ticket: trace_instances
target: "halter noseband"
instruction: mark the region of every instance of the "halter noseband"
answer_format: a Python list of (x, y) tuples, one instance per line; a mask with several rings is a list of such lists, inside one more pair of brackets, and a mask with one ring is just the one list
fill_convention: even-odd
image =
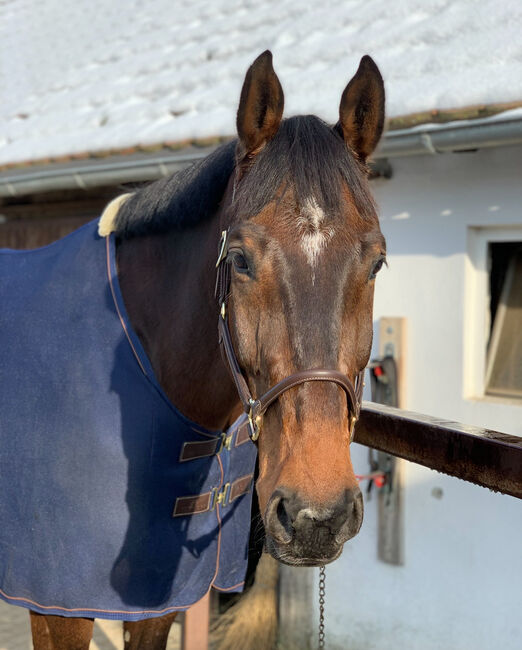
[(219, 341), (221, 345), (222, 352), (230, 371), (245, 412), (248, 418), (251, 440), (255, 442), (259, 436), (263, 416), (270, 405), (274, 402), (286, 391), (291, 388), (306, 382), (317, 381), (329, 381), (335, 383), (345, 391), (348, 405), (350, 443), (353, 438), (355, 424), (359, 416), (362, 398), (364, 369), (359, 372), (354, 385), (346, 375), (337, 370), (321, 369), (302, 370), (292, 374), (279, 382), (257, 399), (253, 398), (235, 355), (227, 319), (226, 308), (231, 280), (230, 263), (226, 261), (228, 249), (228, 231), (224, 230), (221, 236), (220, 249), (216, 265), (217, 273), (215, 293), (220, 305), (220, 313), (218, 321)]

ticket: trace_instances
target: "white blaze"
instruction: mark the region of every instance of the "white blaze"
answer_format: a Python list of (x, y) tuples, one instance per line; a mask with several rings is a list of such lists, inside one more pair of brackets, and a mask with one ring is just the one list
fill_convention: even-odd
[[(312, 270), (316, 267), (320, 253), (327, 245), (334, 233), (333, 228), (323, 226), (325, 216), (324, 212), (315, 199), (312, 197), (307, 199), (303, 206), (301, 215), (298, 220), (299, 225), (304, 229), (301, 240), (301, 247)], [(316, 277), (312, 272), (312, 283)]]

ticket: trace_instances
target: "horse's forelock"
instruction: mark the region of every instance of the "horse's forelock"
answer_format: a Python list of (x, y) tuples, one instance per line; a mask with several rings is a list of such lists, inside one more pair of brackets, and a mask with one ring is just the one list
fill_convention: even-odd
[(282, 191), (290, 190), (301, 213), (306, 214), (310, 212), (309, 207), (313, 203), (326, 215), (340, 213), (346, 190), (350, 192), (357, 211), (362, 217), (374, 218), (375, 206), (369, 190), (366, 171), (350, 151), (336, 130), (314, 116), (297, 116), (283, 121), (275, 137), (265, 145), (243, 176), (236, 189), (232, 208), (234, 220), (241, 220), (257, 214)]

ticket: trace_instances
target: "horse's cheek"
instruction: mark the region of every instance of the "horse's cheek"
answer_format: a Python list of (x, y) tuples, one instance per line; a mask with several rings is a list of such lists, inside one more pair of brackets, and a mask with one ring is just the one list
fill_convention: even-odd
[(262, 434), (259, 439), (259, 451), (258, 455), (259, 463), (259, 475), (256, 482), (256, 486), (261, 514), (264, 515), (268, 503), (277, 485), (282, 469), (282, 462), (279, 456), (277, 441), (272, 442), (270, 438), (273, 437), (268, 430), (263, 430)]

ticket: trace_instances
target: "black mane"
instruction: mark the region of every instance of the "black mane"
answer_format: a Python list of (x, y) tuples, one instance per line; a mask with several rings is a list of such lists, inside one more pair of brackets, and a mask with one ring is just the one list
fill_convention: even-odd
[[(250, 168), (238, 185), (232, 208), (235, 216), (248, 217), (257, 214), (274, 196), (283, 183), (291, 187), (298, 205), (302, 206), (307, 199), (313, 197), (328, 215), (338, 211), (341, 204), (343, 186), (348, 186), (361, 217), (372, 217), (376, 212), (368, 187), (366, 170), (349, 150), (336, 127), (332, 128), (315, 116), (299, 116), (283, 120), (276, 135), (255, 158)], [(189, 228), (214, 215), (221, 200), (235, 165), (236, 140), (222, 146), (203, 160), (172, 176), (155, 182), (136, 192), (122, 205), (116, 219), (116, 233), (122, 238)]]
[(134, 193), (121, 207), (116, 218), (115, 227), (116, 234), (120, 237), (125, 238), (136, 236), (162, 233), (173, 230), (183, 230), (196, 225), (215, 213), (234, 168), (236, 142), (230, 142), (221, 146), (204, 159), (177, 173), (149, 184)]

